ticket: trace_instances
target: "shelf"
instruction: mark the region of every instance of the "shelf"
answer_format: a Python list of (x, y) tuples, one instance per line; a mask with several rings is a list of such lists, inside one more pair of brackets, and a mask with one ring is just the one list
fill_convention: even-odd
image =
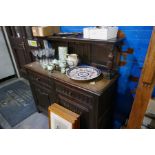
[(125, 38), (115, 38), (107, 40), (92, 39), (83, 38), (83, 35), (79, 35), (75, 36), (74, 35), (71, 35), (67, 36), (56, 36), (42, 37), (35, 37), (39, 40), (44, 40), (59, 41), (73, 42), (77, 42), (75, 41), (80, 42), (78, 41), (83, 42), (88, 42), (92, 43), (90, 42), (97, 43), (115, 43), (120, 42)]

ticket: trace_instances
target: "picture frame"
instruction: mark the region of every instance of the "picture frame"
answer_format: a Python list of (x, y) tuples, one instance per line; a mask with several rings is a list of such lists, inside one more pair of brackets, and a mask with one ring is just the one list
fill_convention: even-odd
[(77, 114), (63, 107), (56, 103), (55, 103), (50, 106), (49, 106), (48, 110), (49, 122), (49, 128), (52, 129), (76, 129), (80, 128), (80, 120), (79, 122), (80, 115)]

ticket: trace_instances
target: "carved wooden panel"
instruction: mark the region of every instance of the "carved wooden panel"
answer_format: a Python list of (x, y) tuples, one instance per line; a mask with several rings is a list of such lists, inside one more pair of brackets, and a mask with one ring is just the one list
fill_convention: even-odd
[(57, 82), (56, 83), (56, 92), (61, 93), (59, 94), (65, 95), (65, 96), (70, 98), (71, 99), (75, 100), (80, 103), (83, 103), (81, 104), (88, 106), (86, 107), (92, 108), (94, 101), (94, 97), (85, 93), (81, 91), (78, 91), (76, 88), (76, 90), (72, 88), (65, 85), (61, 84)]
[(82, 64), (89, 64), (87, 65), (94, 63), (99, 65), (103, 65), (107, 68), (111, 70), (116, 70), (117, 68), (118, 62), (120, 57), (118, 55), (117, 49), (114, 50), (115, 47), (121, 46), (123, 41), (118, 39), (117, 41), (117, 39), (113, 41), (106, 41), (86, 39), (75, 37), (51, 37), (47, 39), (52, 43), (53, 48), (57, 49), (56, 50), (56, 55), (58, 59), (58, 46), (68, 46), (68, 52), (70, 53), (74, 53), (78, 54)]
[(78, 54), (79, 58), (81, 63), (85, 63), (89, 64), (90, 62), (90, 43), (76, 42), (72, 42), (68, 44), (69, 48), (69, 53), (74, 53)]
[(23, 69), (24, 65), (27, 63), (26, 58), (24, 51), (24, 49), (20, 48), (13, 48), (13, 51), (17, 65), (19, 70), (22, 69)]
[(43, 76), (39, 74), (37, 74), (31, 71), (28, 71), (29, 76), (29, 80), (30, 78), (31, 82), (34, 82), (38, 85), (48, 88), (52, 88), (53, 86), (53, 84), (52, 79), (50, 82), (48, 78)]
[(111, 44), (103, 44), (97, 43), (95, 44), (96, 43), (92, 44), (91, 53), (91, 62), (98, 63), (96, 64), (101, 64), (107, 66), (107, 64), (109, 61), (109, 53), (110, 55), (113, 50), (113, 46), (115, 45)]
[(36, 84), (36, 83), (31, 82), (32, 93), (33, 93), (35, 101), (36, 104), (38, 109), (41, 111), (45, 112), (47, 115), (48, 108), (51, 104), (52, 103), (56, 102), (55, 101), (53, 97), (54, 93), (53, 95), (51, 90), (41, 86), (37, 85)]
[(59, 94), (58, 95), (58, 104), (59, 104), (68, 109), (80, 115), (80, 127), (83, 128), (91, 128), (91, 121), (92, 121), (94, 120), (90, 120), (90, 116), (89, 109), (85, 107), (80, 104), (78, 104), (78, 102), (73, 101), (67, 98), (66, 98), (63, 96)]

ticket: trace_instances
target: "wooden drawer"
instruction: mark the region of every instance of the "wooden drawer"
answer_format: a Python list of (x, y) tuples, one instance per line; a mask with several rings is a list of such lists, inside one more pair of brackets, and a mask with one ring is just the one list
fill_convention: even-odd
[(39, 74), (28, 70), (29, 80), (33, 83), (35, 83), (35, 85), (43, 86), (47, 88), (53, 88), (53, 82), (48, 80), (50, 79), (49, 78), (41, 75)]
[(61, 83), (55, 82), (56, 90), (56, 92), (72, 100), (74, 100), (79, 103), (82, 103), (80, 104), (87, 106), (85, 107), (89, 107), (92, 108), (94, 101), (94, 97), (90, 95), (83, 91), (77, 89), (77, 88), (75, 89), (72, 87), (68, 85), (68, 86)]

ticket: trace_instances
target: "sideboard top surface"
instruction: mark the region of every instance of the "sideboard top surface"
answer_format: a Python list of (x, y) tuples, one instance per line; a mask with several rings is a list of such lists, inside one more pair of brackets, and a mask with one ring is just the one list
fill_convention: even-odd
[(83, 38), (83, 35), (80, 35), (76, 36), (55, 36), (41, 37), (36, 37), (39, 39), (45, 39), (53, 41), (63, 41), (72, 42), (76, 41), (80, 42), (95, 43), (107, 43), (105, 44), (109, 43), (111, 44), (118, 43), (122, 42), (124, 38), (113, 38), (108, 40), (94, 39)]
[[(46, 70), (43, 69), (38, 62), (35, 62), (25, 65), (25, 69), (26, 68), (30, 70), (45, 76), (67, 84), (80, 89), (87, 91), (96, 95), (98, 95), (100, 96), (104, 91), (107, 88), (117, 79), (117, 76), (110, 80), (104, 79), (101, 75), (99, 78), (89, 81), (82, 82), (80, 81), (76, 81), (71, 79), (64, 74), (62, 74), (62, 73), (58, 71), (54, 71), (51, 73), (50, 73)], [(94, 82), (96, 83), (91, 83)]]

